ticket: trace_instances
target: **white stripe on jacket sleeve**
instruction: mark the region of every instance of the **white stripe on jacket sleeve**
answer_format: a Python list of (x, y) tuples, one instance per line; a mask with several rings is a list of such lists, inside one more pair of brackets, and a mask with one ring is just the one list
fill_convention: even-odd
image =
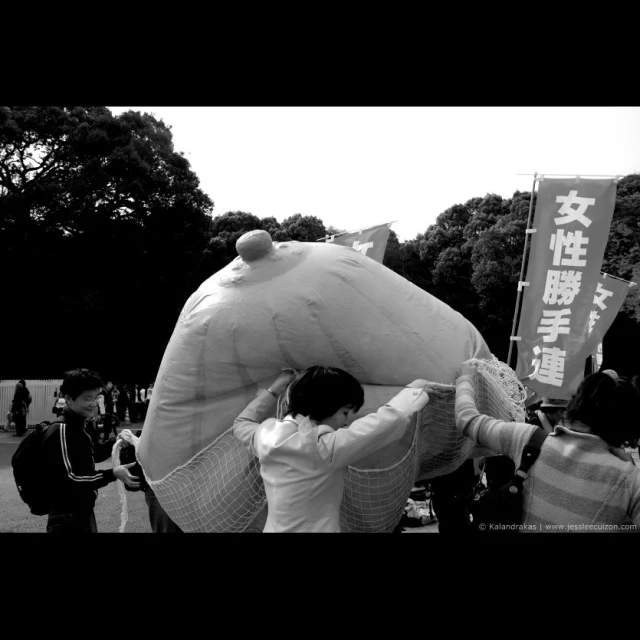
[(65, 433), (66, 424), (61, 422), (60, 430), (63, 459), (69, 478), (75, 481), (82, 482), (93, 482), (102, 478), (104, 478), (102, 472), (91, 476), (79, 476), (73, 473), (68, 453), (66, 442), (66, 431)]

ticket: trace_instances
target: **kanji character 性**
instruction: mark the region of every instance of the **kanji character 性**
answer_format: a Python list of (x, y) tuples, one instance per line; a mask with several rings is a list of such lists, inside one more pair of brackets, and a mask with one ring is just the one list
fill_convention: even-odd
[(562, 386), (564, 374), (564, 370), (566, 351), (562, 350), (557, 347), (545, 347), (541, 349), (536, 345), (533, 350), (536, 357), (533, 362), (535, 368), (534, 373), (529, 376), (531, 379), (535, 379), (543, 383), (558, 386)]
[(543, 310), (543, 317), (540, 322), (540, 326), (536, 329), (538, 334), (550, 334), (543, 337), (543, 342), (555, 342), (560, 334), (569, 334), (570, 326), (569, 328), (571, 309), (561, 309), (559, 310)]
[[(563, 217), (554, 219), (555, 225), (562, 225), (573, 221), (577, 221), (581, 223), (588, 229), (592, 221), (584, 215), (588, 207), (595, 204), (596, 198), (577, 197), (577, 190), (570, 190), (568, 196), (556, 196), (556, 203), (563, 203), (558, 212)], [(578, 205), (578, 209), (573, 209), (572, 204)]]
[(561, 271), (555, 270), (548, 270), (543, 300), (547, 304), (558, 304), (567, 305), (571, 304), (580, 290), (582, 271), (566, 270)]
[(604, 300), (609, 297), (613, 296), (613, 292), (604, 289), (602, 283), (598, 283), (596, 293), (594, 297), (594, 303), (602, 310), (606, 310), (606, 305), (604, 304)]
[(597, 310), (593, 310), (590, 312), (589, 321), (589, 327), (588, 331), (590, 334), (592, 330), (595, 325), (596, 321), (601, 317), (598, 314)]
[[(551, 236), (550, 249), (554, 251), (553, 262), (553, 266), (564, 266), (581, 267), (586, 266), (587, 260), (581, 258), (587, 254), (587, 250), (586, 246), (589, 241), (589, 237), (583, 237), (581, 230), (566, 233), (566, 236), (564, 230), (561, 229)], [(571, 257), (563, 258), (563, 249), (565, 254), (567, 254)]]

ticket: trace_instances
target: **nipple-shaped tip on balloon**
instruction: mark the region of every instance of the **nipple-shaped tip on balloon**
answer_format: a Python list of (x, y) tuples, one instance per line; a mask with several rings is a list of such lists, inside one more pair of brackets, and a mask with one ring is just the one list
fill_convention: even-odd
[(236, 249), (241, 258), (246, 262), (250, 262), (255, 261), (270, 254), (273, 250), (273, 246), (271, 236), (267, 231), (261, 230), (255, 230), (246, 233), (239, 238), (236, 243)]

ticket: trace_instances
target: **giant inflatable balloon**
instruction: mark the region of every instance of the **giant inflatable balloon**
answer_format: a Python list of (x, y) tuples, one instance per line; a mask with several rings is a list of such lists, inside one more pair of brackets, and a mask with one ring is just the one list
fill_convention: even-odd
[[(204, 282), (185, 304), (168, 345), (155, 382), (154, 390), (137, 454), (146, 475), (169, 516), (188, 531), (241, 530), (248, 527), (264, 508), (257, 462), (234, 443), (230, 430), (234, 419), (253, 398), (259, 387), (267, 387), (285, 366), (299, 370), (318, 364), (343, 368), (356, 377), (365, 387), (365, 405), (359, 414), (377, 410), (401, 387), (420, 377), (450, 392), (461, 362), (472, 358), (491, 359), (489, 349), (474, 326), (450, 307), (382, 265), (351, 248), (327, 243), (273, 242), (266, 231), (252, 231), (241, 237), (237, 244), (238, 258)], [(416, 443), (416, 429), (408, 431), (403, 440), (355, 467), (385, 469), (399, 462)], [(414, 483), (413, 475), (402, 486)], [(455, 432), (455, 423), (446, 427)]]

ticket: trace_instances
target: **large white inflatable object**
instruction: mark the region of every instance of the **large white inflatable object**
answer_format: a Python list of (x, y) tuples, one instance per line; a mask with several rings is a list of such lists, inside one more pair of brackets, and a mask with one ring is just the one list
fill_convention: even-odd
[[(237, 243), (238, 258), (204, 282), (185, 304), (168, 345), (156, 379), (153, 394), (137, 453), (146, 475), (170, 517), (190, 531), (243, 529), (264, 507), (256, 461), (247, 458), (241, 447), (236, 450), (230, 429), (239, 412), (253, 399), (258, 388), (270, 386), (284, 366), (300, 370), (316, 364), (344, 368), (364, 385), (366, 402), (359, 415), (376, 410), (402, 387), (417, 378), (430, 380), (450, 398), (459, 365), (470, 358), (485, 360), (493, 358), (480, 333), (461, 314), (382, 265), (351, 248), (325, 243), (273, 242), (265, 231), (247, 232)], [(364, 469), (389, 469), (419, 445), (415, 429), (410, 429), (402, 441), (355, 466)], [(239, 519), (232, 514), (238, 493), (248, 488), (257, 505)], [(446, 427), (452, 438), (443, 440), (441, 449), (460, 441), (449, 414)], [(406, 483), (412, 484), (420, 464), (418, 460)]]

